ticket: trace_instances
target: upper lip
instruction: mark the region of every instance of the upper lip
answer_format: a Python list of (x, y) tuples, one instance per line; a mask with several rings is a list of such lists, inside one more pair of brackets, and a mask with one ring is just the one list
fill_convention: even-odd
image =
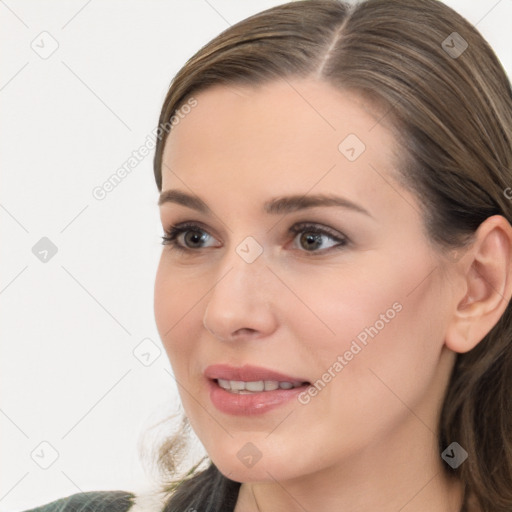
[(307, 379), (283, 374), (279, 372), (270, 369), (250, 365), (246, 365), (239, 367), (234, 367), (227, 364), (215, 364), (207, 367), (204, 372), (205, 376), (210, 379), (219, 379), (235, 381), (243, 381), (247, 382), (256, 381), (273, 381), (299, 383), (308, 382)]

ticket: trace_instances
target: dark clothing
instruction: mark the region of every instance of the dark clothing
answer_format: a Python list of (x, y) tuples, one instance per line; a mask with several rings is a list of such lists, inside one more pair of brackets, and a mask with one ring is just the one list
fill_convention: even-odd
[(127, 512), (132, 506), (135, 495), (131, 493), (123, 491), (94, 491), (74, 494), (32, 509), (23, 512)]

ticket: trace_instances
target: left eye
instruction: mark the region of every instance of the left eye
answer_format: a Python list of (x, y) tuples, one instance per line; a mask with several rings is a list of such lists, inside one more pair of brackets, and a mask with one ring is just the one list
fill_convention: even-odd
[[(299, 236), (298, 240), (302, 248), (306, 247), (306, 252), (321, 252), (334, 247), (341, 247), (347, 245), (348, 242), (346, 237), (342, 235), (340, 236), (327, 229), (314, 224), (300, 224), (291, 227), (289, 232), (296, 235), (294, 241)], [(323, 240), (327, 238), (333, 242), (329, 247), (325, 247)], [(314, 250), (322, 248), (322, 251)]]

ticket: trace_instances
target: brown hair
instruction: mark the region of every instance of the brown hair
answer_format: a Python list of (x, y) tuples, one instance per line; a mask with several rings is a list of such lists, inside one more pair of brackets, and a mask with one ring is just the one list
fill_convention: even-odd
[[(402, 148), (401, 183), (416, 193), (422, 205), (426, 230), (432, 241), (446, 250), (462, 246), (487, 217), (498, 214), (512, 222), (512, 206), (504, 191), (512, 182), (512, 94), (509, 81), (493, 50), (476, 29), (455, 11), (436, 0), (369, 0), (353, 5), (334, 0), (303, 0), (283, 4), (250, 17), (225, 30), (191, 57), (173, 79), (162, 108), (159, 123), (164, 127), (190, 96), (216, 84), (245, 84), (254, 86), (275, 80), (314, 77), (340, 89), (350, 89), (385, 109), (385, 116)], [(439, 454), (454, 440), (470, 454), (455, 471), (445, 464), (447, 474), (460, 478), (464, 485), (464, 511), (468, 506), (470, 496), (481, 511), (508, 512), (512, 510), (512, 315), (509, 303), (503, 316), (486, 337), (471, 351), (458, 355), (446, 393), (439, 424)], [(165, 510), (171, 512), (195, 508), (200, 512), (233, 510), (240, 484), (229, 480), (211, 463), (208, 468), (168, 486), (172, 493)], [(161, 131), (154, 159), (154, 174), (159, 192), (162, 185), (162, 156), (168, 129)], [(175, 439), (170, 437), (160, 449), (160, 463), (170, 469), (169, 457)]]

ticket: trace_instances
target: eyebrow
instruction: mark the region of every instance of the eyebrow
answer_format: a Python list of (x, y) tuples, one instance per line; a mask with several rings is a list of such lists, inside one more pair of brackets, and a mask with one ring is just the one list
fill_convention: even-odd
[[(277, 197), (270, 200), (264, 203), (264, 211), (269, 214), (284, 214), (309, 208), (318, 207), (334, 206), (352, 210), (356, 212), (361, 213), (373, 218), (373, 216), (363, 207), (345, 198), (339, 196), (323, 194), (317, 194), (311, 195), (296, 195)], [(158, 202), (158, 206), (168, 203), (175, 203), (198, 211), (205, 214), (212, 214), (212, 211), (204, 201), (198, 197), (175, 189), (169, 189), (160, 194)]]

